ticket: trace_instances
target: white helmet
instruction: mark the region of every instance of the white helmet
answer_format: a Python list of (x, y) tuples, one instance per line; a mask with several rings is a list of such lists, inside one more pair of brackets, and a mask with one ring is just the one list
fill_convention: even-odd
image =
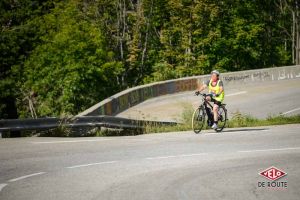
[(210, 73), (212, 74), (216, 74), (218, 77), (220, 74), (218, 70), (214, 70)]

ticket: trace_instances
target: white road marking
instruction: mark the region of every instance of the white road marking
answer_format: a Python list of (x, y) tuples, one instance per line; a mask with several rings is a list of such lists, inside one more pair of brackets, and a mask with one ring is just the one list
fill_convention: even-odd
[(136, 138), (114, 138), (111, 140), (118, 141), (125, 141), (123, 140), (136, 142), (143, 141), (152, 141), (150, 139), (146, 139), (138, 138), (140, 139)]
[(92, 139), (90, 140), (69, 140), (57, 141), (53, 141), (37, 142), (31, 142), (34, 144), (49, 144), (64, 143), (73, 143), (88, 142), (92, 142), (107, 141), (111, 139)]
[(284, 148), (272, 149), (268, 149), (254, 150), (241, 151), (237, 151), (240, 153), (246, 153), (259, 152), (274, 151), (278, 151), (293, 150), (299, 150), (300, 148), (300, 147), (294, 147), (290, 148)]
[(149, 160), (159, 159), (163, 159), (174, 158), (187, 157), (198, 156), (207, 155), (207, 153), (200, 153), (198, 154), (185, 154), (179, 155), (167, 156), (151, 157), (145, 158)]
[(96, 165), (111, 164), (118, 162), (119, 161), (108, 161), (106, 162), (91, 163), (87, 164), (78, 165), (67, 167), (66, 168), (70, 169), (84, 167), (92, 166)]
[(8, 185), (9, 184), (0, 184), (0, 193), (4, 187)]
[(13, 179), (12, 179), (7, 182), (13, 182), (17, 181), (31, 177), (41, 175), (47, 173), (45, 172), (40, 172), (36, 173), (23, 176)]
[(202, 135), (205, 136), (215, 135), (219, 135), (222, 133), (216, 132), (203, 132)]
[(247, 91), (240, 91), (242, 92), (238, 92), (224, 95), (227, 97), (230, 96), (233, 96), (247, 93)]
[(285, 115), (292, 112), (299, 110), (300, 110), (300, 107), (295, 109), (279, 114), (281, 115)]

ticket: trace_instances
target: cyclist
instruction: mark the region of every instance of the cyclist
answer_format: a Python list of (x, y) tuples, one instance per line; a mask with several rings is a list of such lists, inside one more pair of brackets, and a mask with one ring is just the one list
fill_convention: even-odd
[[(208, 87), (209, 93), (206, 97), (206, 100), (213, 102), (214, 102), (213, 111), (213, 123), (212, 127), (213, 129), (217, 129), (218, 127), (218, 109), (224, 99), (224, 89), (222, 80), (219, 79), (220, 74), (219, 71), (215, 70), (214, 69), (211, 73), (211, 78), (207, 82), (202, 85), (198, 85), (198, 91), (195, 93), (198, 93), (202, 91)], [(211, 111), (207, 112), (209, 117), (210, 112)]]

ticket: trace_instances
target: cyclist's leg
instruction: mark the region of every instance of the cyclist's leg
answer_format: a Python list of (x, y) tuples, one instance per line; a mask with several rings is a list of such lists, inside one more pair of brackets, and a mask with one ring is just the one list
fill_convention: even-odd
[(213, 113), (214, 117), (214, 122), (213, 127), (214, 129), (218, 128), (218, 115), (219, 107), (220, 107), (222, 103), (213, 99), (214, 101), (213, 111), (214, 115)]
[[(203, 105), (205, 105), (205, 109), (207, 114), (207, 122), (208, 126), (212, 126), (213, 124), (214, 119), (213, 118), (212, 110), (208, 107), (206, 103)], [(206, 96), (206, 100), (208, 101), (212, 101), (212, 100), (211, 96)]]
[(215, 102), (213, 108), (214, 122), (216, 125), (218, 122), (218, 111), (219, 107), (218, 103)]

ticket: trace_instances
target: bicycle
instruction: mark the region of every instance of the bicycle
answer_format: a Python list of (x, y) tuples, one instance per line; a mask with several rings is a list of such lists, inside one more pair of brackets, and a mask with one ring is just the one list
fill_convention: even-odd
[[(214, 100), (212, 96), (208, 94), (203, 94), (199, 92), (194, 93), (198, 96), (199, 95), (200, 95), (204, 98), (202, 98), (202, 103), (195, 110), (192, 117), (192, 127), (193, 131), (197, 134), (201, 131), (205, 123), (206, 115), (207, 117), (207, 122), (208, 126), (211, 126), (213, 122), (213, 112), (212, 114), (213, 107), (210, 102), (206, 100), (206, 96), (211, 96), (214, 102)], [(227, 118), (227, 109), (225, 108), (226, 104), (221, 103), (219, 106), (218, 115), (218, 128), (214, 130), (217, 132), (221, 132), (224, 128), (228, 119)]]

